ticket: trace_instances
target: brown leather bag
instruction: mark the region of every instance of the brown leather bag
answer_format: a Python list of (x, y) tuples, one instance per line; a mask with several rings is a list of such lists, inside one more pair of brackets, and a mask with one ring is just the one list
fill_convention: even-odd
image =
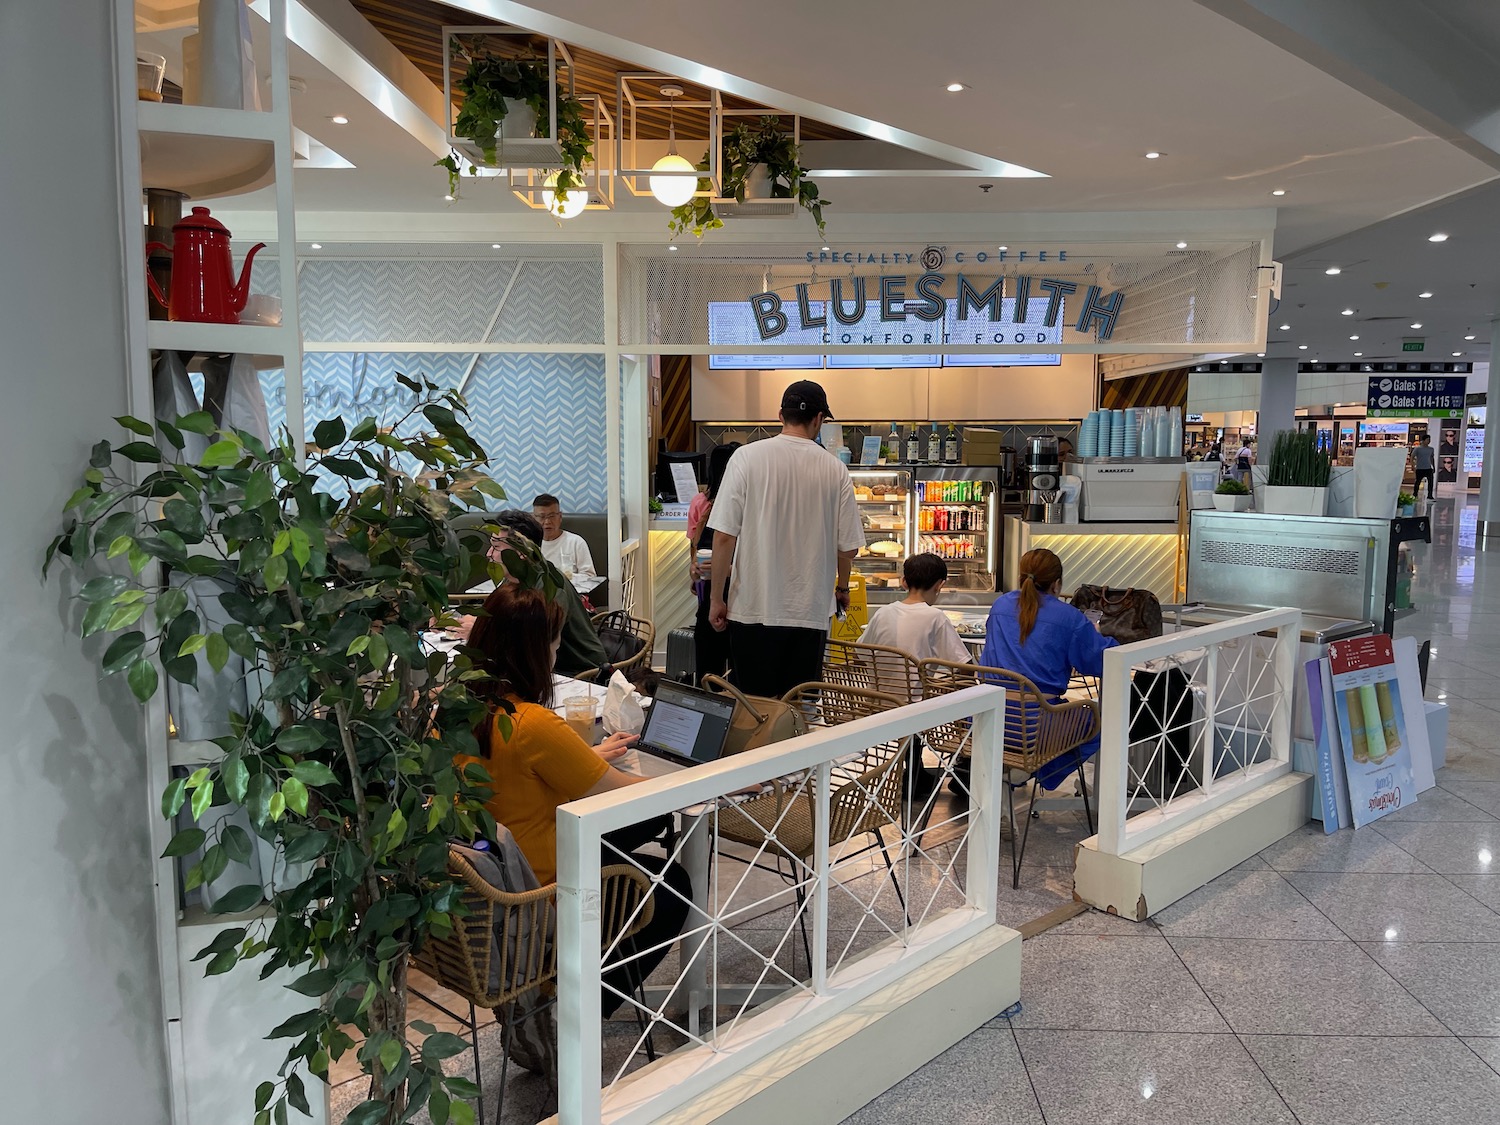
[(701, 685), (704, 689), (729, 694), (735, 698), (736, 704), (722, 754), (728, 756), (798, 736), (808, 731), (807, 717), (794, 705), (775, 698), (746, 695), (723, 678), (711, 674), (703, 677)]
[(1161, 606), (1158, 597), (1150, 590), (1133, 588), (1114, 588), (1085, 584), (1079, 586), (1072, 598), (1072, 605), (1087, 614), (1093, 612), (1098, 614), (1097, 627), (1101, 635), (1114, 638), (1123, 644), (1161, 636), (1163, 631)]

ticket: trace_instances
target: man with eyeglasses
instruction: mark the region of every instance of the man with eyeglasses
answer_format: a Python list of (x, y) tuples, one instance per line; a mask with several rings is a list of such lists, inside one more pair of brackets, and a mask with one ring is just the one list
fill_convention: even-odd
[(597, 573), (588, 545), (580, 535), (563, 530), (563, 518), (558, 497), (549, 493), (536, 495), (532, 502), (532, 513), (543, 529), (542, 552), (546, 559), (566, 576), (580, 594), (597, 610), (604, 610), (607, 598), (607, 580)]

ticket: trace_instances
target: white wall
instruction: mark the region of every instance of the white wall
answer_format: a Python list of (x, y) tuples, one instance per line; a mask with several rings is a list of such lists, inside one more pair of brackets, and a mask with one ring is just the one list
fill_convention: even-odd
[(95, 440), (115, 432), (110, 416), (126, 412), (121, 250), (115, 154), (111, 4), (106, 0), (5, 0), (0, 5), (0, 41), (8, 46), (0, 77), (0, 192), (8, 216), (0, 227), (0, 377), (6, 400), (0, 414), (0, 589), (4, 589), (4, 644), (0, 646), (0, 711), (5, 726), (0, 761), (0, 848), (4, 861), (0, 1002), (0, 1117), (7, 1121), (162, 1125), (168, 1117), (147, 827), (149, 807), (139, 711), (120, 682), (100, 686), (94, 658), (100, 646), (75, 640), (78, 615), (59, 580), (39, 584), (41, 555)]
[(696, 421), (756, 422), (776, 420), (783, 388), (797, 379), (811, 378), (824, 386), (837, 418), (850, 421), (911, 420), (925, 421), (1054, 420), (1081, 417), (1096, 406), (1095, 356), (1069, 353), (1058, 366), (999, 368), (936, 368), (930, 369), (709, 371), (707, 356), (693, 356), (692, 418)]

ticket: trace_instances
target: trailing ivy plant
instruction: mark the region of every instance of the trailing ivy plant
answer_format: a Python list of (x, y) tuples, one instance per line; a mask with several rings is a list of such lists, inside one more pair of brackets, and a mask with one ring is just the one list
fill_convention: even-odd
[[(370, 1083), (369, 1097), (348, 1115), (349, 1125), (397, 1125), (426, 1107), (434, 1123), (472, 1123), (474, 1084), (443, 1073), (442, 1061), (466, 1049), (463, 1039), (407, 1019), (406, 958), (431, 935), (448, 934), (460, 898), (446, 868), (448, 842), (494, 831), (482, 804), (490, 780), (478, 764), (455, 765), (455, 757), (479, 753), (472, 729), (485, 712), (486, 679), (461, 652), (452, 662), (418, 644), (421, 631), (453, 622), (448, 590), (468, 576), (489, 544), (486, 527), (455, 531), (452, 518), (504, 492), (482, 472), (485, 454), (463, 426), (464, 400), (432, 383), (398, 376), (413, 404), (390, 431), (371, 418), (322, 420), (314, 429), (315, 450), (300, 467), (288, 433), (268, 447), (245, 431), (219, 429), (206, 412), (154, 423), (120, 416), (130, 440), (95, 445), (81, 485), (66, 503), (64, 528), (47, 549), (44, 572), (62, 560), (83, 573), (81, 633), (113, 635), (100, 660), (105, 675), (123, 675), (143, 703), (159, 689), (158, 669), (190, 688), (237, 656), (264, 687), (246, 715), (228, 715), (219, 760), (169, 782), (160, 810), (171, 821), (187, 806), (197, 824), (174, 833), (164, 855), (202, 857), (185, 873), (188, 890), (222, 876), (231, 861), (248, 861), (253, 841), (226, 814), (243, 809), (253, 830), (289, 864), (309, 864), (301, 881), (275, 890), (269, 912), (227, 925), (197, 956), (210, 976), (252, 963), (263, 976), (294, 969), (291, 989), (309, 998), (308, 1008), (264, 1033), (289, 1042), (285, 1065), (255, 1092), (255, 1125), (286, 1121), (287, 1107), (309, 1111), (302, 1071), (326, 1080), (330, 1063), (355, 1047), (350, 1024), (364, 1036), (357, 1055)], [(229, 625), (208, 627), (170, 574), (217, 579)], [(246, 882), (216, 899), (211, 912), (233, 916), (259, 906), (263, 888)], [(503, 556), (505, 569), (527, 584), (547, 586), (535, 554), (511, 548)], [(417, 462), (437, 480), (439, 491), (403, 469)], [(395, 436), (424, 421), (434, 432)], [(348, 485), (338, 496), (326, 488), (330, 477)], [(186, 458), (189, 441), (206, 451)]]
[[(771, 198), (792, 199), (812, 216), (821, 237), (827, 232), (822, 210), (828, 204), (800, 161), (800, 150), (791, 133), (781, 128), (779, 116), (762, 116), (756, 124), (741, 123), (724, 135), (721, 148), (722, 196), (744, 203), (748, 179), (756, 167), (765, 167), (771, 178)], [(702, 196), (697, 196), (672, 210), (669, 228), (673, 236), (688, 231), (701, 238), (705, 231), (722, 227), (723, 223), (714, 213), (710, 201)], [(700, 178), (699, 191), (712, 190), (710, 181)], [(706, 171), (710, 165), (706, 154), (696, 167)]]
[[(476, 145), (486, 166), (497, 167), (500, 143), (496, 137), (508, 113), (507, 102), (523, 102), (535, 113), (537, 136), (548, 137), (550, 128), (548, 66), (545, 59), (509, 58), (494, 55), (484, 48), (482, 37), (452, 37), (451, 55), (466, 62), (466, 70), (455, 86), (464, 99), (454, 123), (454, 133)], [(559, 202), (566, 201), (569, 191), (585, 189), (583, 167), (591, 160), (593, 143), (581, 101), (557, 89), (558, 144), (564, 158), (552, 190)], [(450, 196), (459, 197), (462, 160), (454, 151), (434, 164), (447, 170)], [(470, 176), (478, 176), (478, 165), (469, 164)]]

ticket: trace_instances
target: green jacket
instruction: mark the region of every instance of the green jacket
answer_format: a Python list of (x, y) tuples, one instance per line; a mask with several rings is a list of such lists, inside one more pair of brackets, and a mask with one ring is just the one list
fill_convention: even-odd
[(559, 588), (558, 598), (564, 605), (566, 614), (554, 670), (566, 676), (577, 676), (583, 672), (597, 670), (608, 662), (608, 657), (579, 594), (568, 579), (555, 567), (547, 563), (548, 570)]

